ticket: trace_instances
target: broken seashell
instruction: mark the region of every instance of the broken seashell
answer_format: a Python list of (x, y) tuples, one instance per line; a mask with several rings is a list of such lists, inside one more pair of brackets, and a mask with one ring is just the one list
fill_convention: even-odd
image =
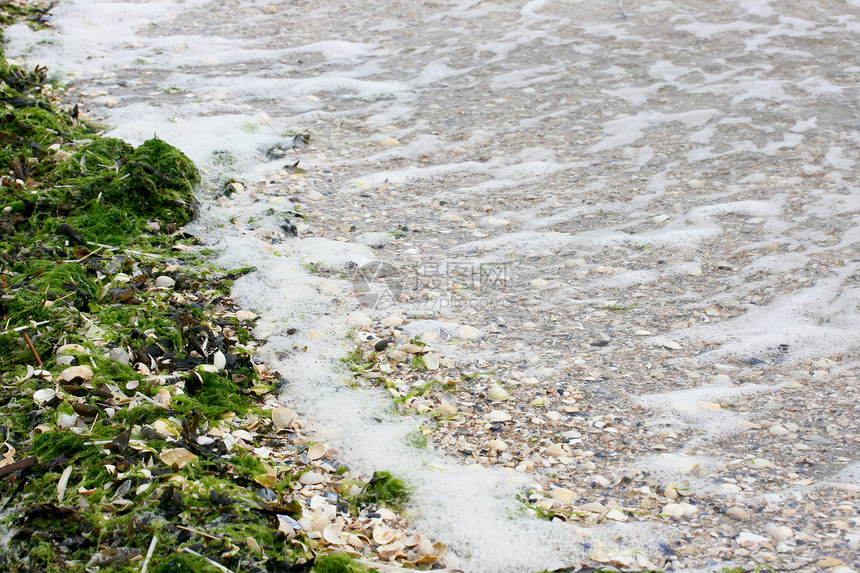
[(574, 491), (567, 488), (560, 488), (554, 488), (550, 490), (549, 494), (551, 498), (565, 505), (570, 504), (575, 498), (576, 500), (577, 495)]
[(488, 441), (486, 445), (489, 450), (494, 451), (504, 451), (508, 449), (508, 444), (502, 440), (498, 439)]
[(383, 524), (378, 524), (374, 526), (372, 533), (372, 537), (375, 542), (381, 545), (386, 545), (394, 542), (399, 538), (399, 534), (391, 528)]
[(494, 410), (485, 416), (485, 419), (490, 422), (504, 422), (509, 421), (513, 418), (509, 414), (503, 411), (499, 410)]
[(425, 365), (428, 370), (435, 370), (439, 368), (440, 364), (439, 358), (436, 354), (432, 352), (427, 352), (423, 357)]
[(160, 419), (155, 421), (151, 424), (152, 428), (160, 435), (164, 437), (179, 436), (179, 433), (175, 426), (174, 426), (165, 420)]
[(425, 346), (420, 345), (412, 343), (408, 343), (398, 347), (398, 349), (405, 353), (414, 354), (429, 352), (429, 349)]
[(169, 409), (171, 402), (171, 397), (170, 393), (165, 387), (159, 390), (154, 399), (155, 403), (165, 409)]
[(314, 485), (326, 482), (326, 479), (324, 475), (320, 473), (311, 471), (302, 474), (299, 478), (299, 482), (303, 485)]
[(296, 413), (289, 408), (282, 406), (278, 406), (272, 410), (272, 421), (276, 428), (281, 429), (285, 429), (290, 427), (292, 423), (297, 417)]
[(57, 356), (73, 352), (81, 353), (85, 353), (86, 349), (82, 345), (78, 344), (66, 344), (59, 347), (56, 352)]
[(264, 550), (259, 544), (253, 537), (246, 537), (245, 542), (249, 550), (260, 555), (264, 555)]
[(396, 542), (396, 543), (381, 545), (376, 549), (378, 554), (384, 559), (392, 560), (400, 556), (404, 557), (406, 556), (404, 552), (405, 548), (402, 542)]
[(256, 319), (258, 315), (250, 311), (244, 310), (240, 310), (236, 311), (235, 316), (240, 322), (248, 321)]
[(316, 460), (324, 457), (329, 447), (325, 444), (316, 444), (309, 448), (307, 454), (308, 459), (312, 460)]
[(84, 380), (90, 380), (93, 376), (93, 372), (91, 368), (82, 364), (81, 366), (72, 366), (64, 369), (57, 380), (62, 381), (71, 382), (77, 379)]
[(351, 326), (364, 327), (371, 326), (373, 323), (369, 316), (367, 314), (360, 311), (353, 311), (348, 314), (346, 318), (346, 323)]
[(481, 334), (479, 330), (471, 326), (467, 325), (463, 325), (459, 327), (458, 332), (459, 337), (465, 339), (475, 339), (480, 338)]
[(73, 470), (73, 466), (71, 464), (65, 468), (58, 482), (57, 487), (58, 503), (62, 503), (66, 490), (69, 478)]
[(183, 448), (174, 448), (172, 449), (164, 450), (159, 457), (162, 462), (169, 466), (176, 464), (178, 468), (182, 468), (186, 465), (196, 460), (198, 456)]
[(735, 538), (736, 542), (741, 546), (747, 548), (757, 547), (769, 540), (765, 537), (746, 531), (741, 531)]
[(570, 450), (565, 444), (559, 443), (555, 443), (546, 448), (544, 452), (547, 456), (556, 457), (570, 456)]
[(488, 391), (487, 395), (490, 400), (495, 401), (504, 401), (510, 399), (511, 395), (503, 388), (497, 383), (493, 383)]
[(57, 425), (61, 427), (69, 428), (74, 427), (77, 423), (78, 419), (78, 415), (76, 413), (68, 414), (62, 412), (58, 412), (57, 421)]
[(34, 402), (38, 405), (42, 405), (52, 400), (57, 394), (55, 389), (40, 389), (33, 393), (33, 398)]
[(323, 539), (327, 542), (334, 545), (343, 545), (347, 543), (349, 539), (349, 535), (342, 532), (343, 524), (339, 523), (331, 523), (322, 530)]
[(676, 518), (689, 517), (694, 516), (698, 510), (697, 506), (684, 502), (681, 503), (672, 503), (666, 504), (663, 508), (662, 513), (671, 517)]
[(226, 366), (226, 357), (222, 351), (220, 349), (214, 353), (213, 358), (213, 365), (218, 371), (223, 370)]

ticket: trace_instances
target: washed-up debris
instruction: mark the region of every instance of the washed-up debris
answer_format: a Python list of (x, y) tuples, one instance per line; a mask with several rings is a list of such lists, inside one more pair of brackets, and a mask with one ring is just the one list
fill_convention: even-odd
[[(15, 571), (78, 571), (104, 569), (224, 571), (269, 570), (368, 571), (372, 559), (426, 568), (440, 562), (446, 547), (411, 533), (395, 510), (410, 493), (403, 482), (383, 470), (363, 479), (338, 463), (334, 449), (303, 436), (301, 416), (273, 398), (281, 377), (255, 358), (255, 312), (238, 307), (228, 296), (232, 282), (253, 268), (226, 273), (210, 266), (190, 235), (175, 230), (194, 215), (197, 170), (179, 151), (156, 139), (135, 149), (121, 141), (102, 138), (72, 115), (59, 110), (40, 70), (30, 73), (0, 61), (4, 98), (24, 115), (8, 109), (0, 130), (5, 145), (22, 149), (0, 157), (3, 170), (0, 222), (0, 310), (5, 328), (0, 335), (2, 457), (0, 461), (0, 519), (11, 535), (0, 551), (0, 569)], [(384, 526), (391, 532), (382, 543), (374, 540), (374, 530)]]

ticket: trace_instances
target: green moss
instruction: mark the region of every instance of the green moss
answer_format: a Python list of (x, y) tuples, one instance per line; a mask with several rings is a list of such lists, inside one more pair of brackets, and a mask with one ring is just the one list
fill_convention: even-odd
[(135, 425), (147, 425), (157, 420), (168, 416), (169, 412), (162, 407), (148, 404), (144, 404), (133, 408), (118, 411), (113, 420), (118, 423), (123, 423), (130, 426)]
[(117, 208), (107, 207), (95, 201), (87, 211), (81, 214), (67, 219), (68, 223), (77, 228), (86, 241), (102, 244), (113, 245), (120, 245), (128, 242), (128, 237), (138, 237), (144, 230), (145, 221), (130, 212)]
[(252, 456), (236, 456), (230, 459), (230, 464), (232, 464), (239, 475), (248, 479), (253, 480), (257, 475), (265, 474), (267, 470), (259, 460)]
[(409, 489), (403, 481), (394, 477), (389, 471), (377, 471), (358, 496), (357, 503), (364, 505), (384, 505), (396, 509), (400, 508), (407, 502), (409, 495)]
[(419, 430), (413, 430), (406, 435), (406, 442), (411, 446), (417, 449), (422, 449), (427, 448), (427, 437), (424, 433)]
[(420, 354), (415, 354), (412, 359), (411, 366), (412, 370), (419, 371), (428, 370), (424, 358)]
[(17, 264), (16, 268), (20, 273), (17, 288), (13, 290), (15, 299), (5, 304), (11, 325), (25, 324), (31, 320), (45, 320), (51, 317), (56, 310), (45, 305), (48, 300), (53, 307), (55, 299), (62, 299), (56, 308), (73, 304), (81, 305), (97, 296), (99, 287), (88, 277), (85, 268), (76, 264), (66, 264), (48, 260), (33, 259)]
[(153, 573), (201, 573), (220, 572), (220, 570), (211, 565), (202, 557), (182, 552), (178, 552), (163, 559), (154, 567), (150, 569)]
[(181, 225), (193, 220), (196, 203), (193, 192), (200, 179), (199, 173), (194, 165), (181, 151), (156, 137), (145, 142), (133, 152), (119, 174), (119, 179), (105, 194), (104, 200), (118, 207), (142, 213), (165, 222)]
[(40, 463), (44, 463), (62, 455), (70, 457), (86, 449), (84, 442), (86, 441), (79, 436), (69, 431), (52, 431), (38, 434), (33, 438), (32, 447), (33, 454), (39, 459)]
[(352, 560), (349, 556), (343, 553), (335, 553), (327, 555), (319, 556), (315, 559), (312, 571), (315, 573), (361, 573), (370, 572), (371, 570), (366, 568)]
[[(0, 527), (12, 533), (2, 552), (15, 571), (83, 572), (95, 553), (111, 548), (126, 548), (130, 555), (144, 555), (154, 534), (160, 538), (149, 571), (216, 571), (205, 559), (176, 550), (187, 545), (237, 571), (260, 570), (273, 560), (291, 562), (311, 556), (301, 545), (288, 544), (257, 505), (254, 480), (269, 471), (250, 451), (232, 461), (221, 457), (216, 447), (195, 447), (192, 439), (213, 426), (226, 411), (246, 415), (257, 402), (257, 395), (271, 392), (277, 379), (260, 379), (247, 351), (210, 335), (218, 331), (213, 309), (229, 302), (217, 298), (218, 289), (227, 294), (231, 281), (252, 270), (249, 266), (228, 274), (212, 269), (204, 258), (214, 253), (203, 249), (188, 257), (170, 250), (176, 240), (167, 234), (193, 217), (197, 171), (183, 154), (156, 138), (135, 149), (121, 140), (102, 138), (41, 97), (45, 70), (26, 71), (7, 65), (0, 52), (0, 78), (7, 105), (0, 121), (4, 144), (0, 150), (0, 170), (7, 174), (0, 189), (0, 220), (0, 313), (6, 334), (0, 334), (0, 355), (4, 384), (0, 413), (7, 443), (17, 451), (16, 459), (34, 456), (39, 462), (21, 472), (25, 479), (0, 479), (0, 496), (8, 506), (0, 520)], [(177, 472), (182, 484), (168, 489), (156, 452), (178, 445), (150, 435), (126, 446), (122, 432), (170, 416), (185, 418), (184, 436), (199, 458)], [(72, 354), (79, 364), (91, 365), (95, 376), (86, 387), (68, 382), (55, 401), (36, 407), (33, 391), (55, 385), (27, 371), (41, 360), (55, 379), (66, 365), (57, 364), (56, 349), (66, 343), (80, 343), (87, 349)], [(172, 412), (138, 400), (130, 404), (122, 394), (152, 396), (159, 388), (146, 375), (105, 356), (113, 346), (126, 347), (155, 373), (184, 379), (173, 387)], [(207, 348), (227, 343), (237, 363), (221, 374), (188, 371), (195, 364), (191, 337)], [(182, 292), (205, 293), (207, 308), (194, 308), (176, 301), (170, 292), (151, 289), (153, 278), (176, 262), (181, 265)], [(63, 428), (34, 435), (37, 425), (56, 428), (57, 412), (71, 413), (74, 401), (100, 408), (97, 419), (71, 431)], [(271, 484), (284, 508), (301, 507), (291, 499), (290, 476), (279, 467), (278, 483)], [(57, 502), (57, 482), (66, 468), (73, 468), (63, 504)], [(140, 558), (114, 562), (108, 567), (115, 571), (139, 571)], [(187, 534), (178, 525), (207, 531), (225, 542)], [(143, 354), (155, 345), (165, 350), (155, 365)], [(262, 556), (245, 546), (247, 536), (264, 546)], [(240, 339), (249, 340), (248, 326), (233, 321)], [(209, 496), (213, 489), (234, 500), (225, 504)], [(67, 520), (53, 509), (79, 508)], [(156, 236), (151, 221), (156, 219), (164, 233)], [(108, 404), (117, 412), (113, 418), (106, 417)], [(113, 280), (122, 271), (131, 281)], [(26, 331), (35, 353), (21, 334)], [(30, 523), (15, 519), (26, 514)], [(173, 379), (162, 380), (171, 389)]]
[(233, 412), (239, 415), (244, 415), (248, 410), (248, 399), (242, 397), (238, 387), (231, 381), (214, 373), (203, 372), (201, 376), (202, 380), (199, 389), (186, 396), (177, 396), (173, 402), (174, 411), (183, 415), (196, 407), (204, 417), (210, 419), (215, 419), (228, 412)]

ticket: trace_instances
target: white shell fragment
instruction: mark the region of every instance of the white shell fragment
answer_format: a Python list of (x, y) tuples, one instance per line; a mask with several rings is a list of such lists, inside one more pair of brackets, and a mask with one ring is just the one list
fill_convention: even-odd
[(549, 494), (551, 498), (563, 504), (563, 505), (567, 505), (574, 501), (577, 497), (577, 495), (574, 491), (567, 488), (558, 487), (560, 488), (554, 488), (550, 490)]
[(317, 460), (325, 456), (328, 450), (328, 446), (325, 444), (316, 444), (308, 449), (307, 454), (308, 459), (313, 460)]
[(241, 321), (239, 322), (250, 321), (256, 319), (258, 315), (250, 311), (246, 310), (238, 310), (235, 314), (237, 320)]
[(318, 484), (323, 483), (327, 481), (325, 476), (322, 473), (310, 471), (302, 474), (299, 478), (298, 482), (304, 485), (314, 485)]
[(736, 542), (742, 547), (749, 548), (756, 547), (768, 541), (769, 538), (746, 531), (742, 531), (735, 538)]
[(423, 357), (425, 365), (428, 370), (434, 370), (438, 369), (440, 365), (440, 361), (437, 355), (433, 352), (427, 352)]
[(372, 537), (375, 542), (381, 545), (385, 545), (393, 543), (399, 536), (398, 532), (383, 524), (378, 524), (373, 528)]
[(663, 508), (662, 513), (674, 518), (679, 518), (692, 516), (696, 514), (698, 510), (694, 505), (685, 502), (683, 503), (674, 503), (666, 504)]
[(553, 457), (558, 457), (569, 456), (571, 452), (569, 448), (565, 444), (559, 443), (555, 443), (546, 448), (547, 449), (543, 452), (547, 455)]
[(186, 465), (196, 460), (198, 456), (183, 448), (172, 448), (174, 449), (163, 450), (159, 457), (162, 462), (169, 466), (176, 464), (180, 469)]
[(480, 338), (481, 334), (479, 330), (474, 327), (467, 325), (461, 325), (458, 330), (459, 337), (467, 340)]
[(213, 356), (213, 366), (219, 371), (223, 370), (226, 366), (226, 357), (222, 351), (218, 349)]
[(348, 314), (346, 320), (347, 324), (351, 326), (360, 327), (367, 327), (372, 325), (373, 323), (368, 315), (360, 311), (353, 311)]
[(75, 466), (69, 465), (63, 471), (57, 484), (57, 489), (58, 503), (62, 503), (63, 501), (69, 479), (70, 476)]
[(285, 429), (290, 428), (293, 422), (297, 418), (297, 414), (292, 409), (282, 406), (278, 406), (272, 410), (272, 421), (275, 427), (279, 429)]
[(332, 523), (325, 527), (322, 532), (323, 538), (328, 543), (335, 545), (343, 545), (347, 543), (349, 539), (348, 535), (343, 533), (343, 524), (339, 523)]
[(661, 337), (655, 337), (654, 340), (655, 345), (665, 348), (673, 350), (679, 350), (684, 349), (682, 345), (675, 341), (667, 338)]
[(77, 424), (78, 416), (76, 413), (68, 414), (62, 412), (58, 412), (57, 419), (57, 425), (61, 427), (69, 428), (73, 427)]
[(487, 396), (490, 400), (495, 401), (503, 401), (508, 400), (512, 397), (508, 392), (497, 383), (493, 383), (493, 384), (488, 391)]
[(46, 389), (41, 389), (34, 392), (33, 397), (34, 402), (38, 405), (42, 405), (52, 400), (56, 396), (57, 392), (53, 389), (45, 388)]
[(509, 421), (513, 418), (506, 412), (498, 410), (494, 410), (486, 415), (485, 419), (490, 422), (504, 422)]
[(63, 381), (70, 382), (76, 379), (80, 379), (85, 381), (92, 379), (93, 375), (94, 375), (92, 369), (88, 366), (83, 365), (79, 366), (72, 366), (62, 371), (58, 380)]

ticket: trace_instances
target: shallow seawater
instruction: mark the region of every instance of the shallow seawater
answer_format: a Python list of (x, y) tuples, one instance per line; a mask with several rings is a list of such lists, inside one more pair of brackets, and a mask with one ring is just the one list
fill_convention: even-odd
[[(747, 529), (781, 518), (800, 533), (807, 525), (803, 512), (779, 513), (821, 495), (820, 505), (858, 508), (858, 425), (860, 350), (860, 108), (858, 50), (860, 3), (847, 2), (561, 1), (245, 1), (126, 2), (66, 0), (54, 11), (52, 32), (11, 29), (7, 54), (43, 63), (87, 94), (86, 110), (116, 127), (110, 134), (138, 143), (156, 134), (187, 152), (214, 182), (229, 175), (267, 192), (239, 193), (220, 203), (210, 196), (195, 229), (219, 254), (222, 266), (254, 265), (260, 270), (236, 282), (236, 300), (263, 316), (267, 356), (288, 381), (283, 398), (307, 416), (319, 438), (335, 445), (346, 465), (368, 472), (383, 468), (408, 477), (417, 488), (411, 516), (418, 529), (450, 546), (449, 564), (469, 572), (531, 571), (568, 565), (595, 553), (595, 546), (643, 550), (656, 561), (666, 542), (678, 567), (707, 567), (741, 557), (729, 523), (709, 542), (697, 541), (706, 522), (628, 520), (587, 527), (525, 517), (514, 495), (558, 486), (575, 489), (581, 502), (638, 504), (643, 474), (670, 482), (687, 479), (713, 511), (732, 504), (766, 509)], [(377, 320), (397, 312), (413, 320), (411, 335), (431, 339), (464, 371), (489, 371), (512, 392), (514, 420), (500, 433), (511, 445), (511, 459), (462, 455), (464, 444), (480, 447), (494, 431), (479, 420), (498, 407), (473, 388), (470, 423), (433, 426), (430, 450), (415, 450), (404, 437), (427, 420), (395, 414), (383, 392), (351, 390), (339, 361), (348, 348), (346, 314), (359, 308)], [(397, 270), (398, 299), (368, 307), (356, 298), (349, 270), (381, 259)], [(301, 209), (300, 239), (272, 243), (259, 233), (278, 229), (271, 213)], [(559, 463), (541, 453), (559, 439), (592, 455)], [(839, 548), (852, 542), (823, 526), (808, 533), (807, 547), (834, 534)], [(480, 330), (480, 339), (463, 342), (455, 333), (464, 324)], [(604, 487), (592, 483), (619, 473), (638, 477)], [(307, 176), (290, 178), (280, 170), (298, 161)], [(759, 457), (774, 461), (774, 468), (743, 472)], [(535, 472), (517, 471), (518, 461), (537, 459)], [(784, 441), (767, 427), (790, 425)], [(308, 133), (307, 147), (294, 136)]]

